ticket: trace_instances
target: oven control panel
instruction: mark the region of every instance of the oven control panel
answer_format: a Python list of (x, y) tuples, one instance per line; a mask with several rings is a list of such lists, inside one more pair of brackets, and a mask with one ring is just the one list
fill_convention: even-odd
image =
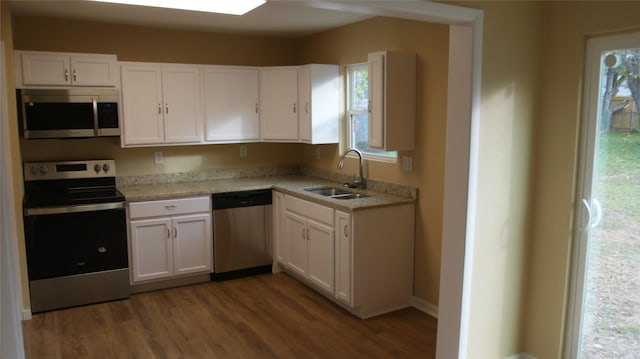
[(36, 180), (66, 179), (81, 178), (116, 177), (115, 160), (89, 160), (87, 161), (72, 161), (50, 162), (24, 162), (24, 177), (25, 181)]

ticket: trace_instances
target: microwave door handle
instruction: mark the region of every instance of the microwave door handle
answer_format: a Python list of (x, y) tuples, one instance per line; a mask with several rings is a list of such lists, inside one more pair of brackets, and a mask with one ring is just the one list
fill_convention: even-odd
[(100, 132), (98, 124), (98, 112), (97, 101), (96, 97), (92, 97), (93, 118), (94, 126), (94, 132), (95, 136), (99, 136), (100, 135), (99, 131)]

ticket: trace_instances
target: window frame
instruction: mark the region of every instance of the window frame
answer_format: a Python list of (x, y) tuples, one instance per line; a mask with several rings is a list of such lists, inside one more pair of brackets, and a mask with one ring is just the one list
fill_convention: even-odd
[[(346, 65), (346, 94), (347, 98), (346, 105), (346, 148), (356, 148), (355, 143), (355, 137), (352, 124), (352, 116), (359, 115), (366, 115), (368, 120), (369, 112), (367, 107), (354, 108), (353, 84), (354, 78), (353, 73), (364, 69), (368, 70), (368, 65), (365, 61), (364, 63), (357, 63)], [(379, 151), (389, 153), (389, 155), (374, 153), (380, 150), (365, 150), (359, 150), (362, 152), (364, 159), (375, 161), (393, 163), (397, 163), (398, 155), (397, 151)], [(355, 155), (349, 154), (348, 157), (355, 157)]]

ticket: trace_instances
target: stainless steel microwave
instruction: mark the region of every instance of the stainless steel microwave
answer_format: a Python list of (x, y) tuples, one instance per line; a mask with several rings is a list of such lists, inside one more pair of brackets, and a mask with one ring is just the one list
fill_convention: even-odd
[(115, 89), (17, 89), (18, 111), (23, 137), (29, 139), (54, 138), (80, 138), (104, 136), (120, 136), (119, 119), (119, 113), (120, 91)]

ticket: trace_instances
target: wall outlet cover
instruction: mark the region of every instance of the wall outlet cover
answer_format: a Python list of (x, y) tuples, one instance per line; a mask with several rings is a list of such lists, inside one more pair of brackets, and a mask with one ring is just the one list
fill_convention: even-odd
[(157, 152), (154, 152), (154, 163), (157, 164), (163, 164), (163, 152), (159, 151), (155, 151)]

